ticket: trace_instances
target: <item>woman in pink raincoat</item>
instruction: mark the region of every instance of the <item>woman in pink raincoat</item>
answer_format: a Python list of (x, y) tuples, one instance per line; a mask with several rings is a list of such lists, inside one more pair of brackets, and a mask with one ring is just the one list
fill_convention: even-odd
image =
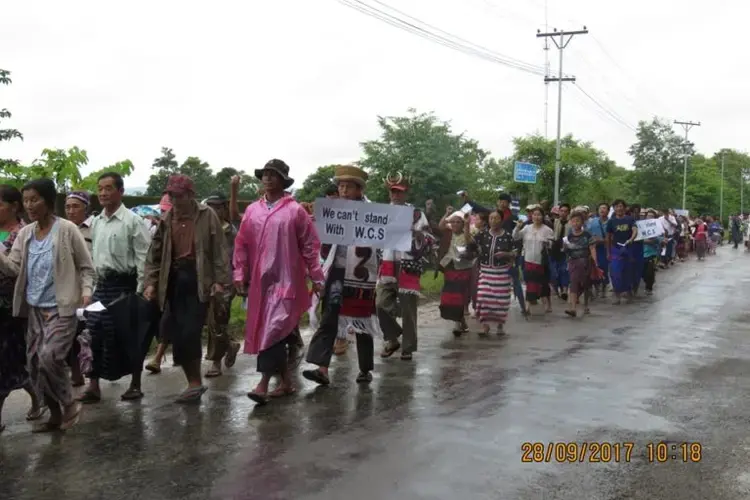
[[(289, 177), (289, 168), (282, 160), (273, 159), (254, 173), (262, 182), (265, 193), (261, 199), (251, 204), (246, 210), (236, 237), (233, 261), (235, 286), (241, 294), (248, 294), (248, 309), (244, 353), (257, 354), (257, 369), (262, 375), (262, 379), (248, 397), (259, 404), (266, 404), (269, 397), (282, 396), (294, 393), (286, 345), (295, 342), (294, 332), (304, 312), (310, 308), (311, 301), (307, 286), (307, 275), (313, 282), (313, 289), (317, 293), (322, 289), (325, 279), (319, 262), (320, 242), (312, 220), (304, 208), (285, 192), (295, 181)], [(282, 380), (280, 386), (269, 394), (268, 387), (270, 378), (278, 374)]]

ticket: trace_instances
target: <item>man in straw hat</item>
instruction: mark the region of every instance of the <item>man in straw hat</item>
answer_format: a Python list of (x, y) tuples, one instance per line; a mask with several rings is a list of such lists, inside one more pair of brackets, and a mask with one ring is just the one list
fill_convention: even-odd
[[(322, 291), (325, 279), (319, 260), (320, 242), (312, 220), (304, 208), (285, 191), (293, 184), (288, 165), (281, 160), (272, 159), (264, 167), (255, 171), (255, 175), (262, 181), (264, 196), (247, 207), (235, 240), (234, 261), (234, 281), (237, 292), (248, 297), (248, 305), (244, 349), (245, 354), (257, 354), (257, 371), (263, 375), (258, 385), (246, 395), (259, 405), (267, 404), (269, 398), (294, 394), (288, 351), (297, 344), (299, 321), (311, 302), (306, 281), (309, 275), (315, 294)], [(280, 376), (280, 386), (269, 392), (270, 378)]]
[[(385, 341), (381, 354), (381, 358), (388, 358), (401, 348), (401, 360), (412, 360), (413, 352), (417, 350), (417, 311), (420, 288), (420, 280), (423, 270), (422, 257), (429, 248), (429, 241), (426, 233), (429, 228), (429, 224), (424, 214), (416, 208), (414, 214), (415, 221), (413, 227), (412, 247), (408, 253), (384, 249), (377, 286), (376, 299), (376, 310)], [(390, 195), (391, 205), (407, 205), (406, 199), (410, 181), (400, 173), (393, 176), (389, 174), (385, 182)], [(403, 326), (399, 325), (396, 319), (400, 305)], [(403, 340), (403, 346), (399, 340), (400, 336)]]
[[(330, 384), (328, 370), (335, 342), (340, 332), (344, 335), (354, 334), (356, 339), (359, 367), (360, 372), (355, 380), (359, 383), (368, 383), (372, 381), (371, 372), (374, 368), (374, 343), (373, 336), (380, 334), (375, 308), (375, 290), (378, 268), (377, 251), (370, 247), (350, 247), (332, 244), (323, 267), (327, 276), (323, 298), (323, 313), (320, 325), (310, 342), (306, 359), (309, 363), (318, 365), (317, 369), (303, 370), (303, 377), (322, 385)], [(340, 198), (348, 200), (367, 201), (363, 194), (368, 176), (366, 172), (354, 165), (336, 167), (334, 181), (338, 187)]]

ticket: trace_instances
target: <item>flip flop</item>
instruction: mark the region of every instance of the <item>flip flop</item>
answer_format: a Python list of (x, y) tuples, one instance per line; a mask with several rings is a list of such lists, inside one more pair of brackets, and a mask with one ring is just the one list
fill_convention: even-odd
[(82, 395), (77, 398), (77, 402), (78, 401), (84, 404), (90, 404), (97, 403), (101, 401), (101, 396), (89, 391), (85, 391)]
[(247, 397), (254, 402), (259, 406), (263, 406), (269, 403), (269, 396), (252, 391), (247, 393)]
[(304, 370), (302, 373), (303, 377), (320, 385), (329, 385), (330, 381), (329, 377), (325, 374), (324, 374), (318, 369), (314, 369), (312, 370)]
[(46, 406), (42, 406), (34, 410), (29, 410), (26, 415), (26, 421), (35, 421), (43, 417), (46, 412), (48, 408)]
[(155, 363), (151, 362), (145, 366), (145, 369), (151, 373), (152, 374), (157, 374), (161, 373), (161, 367)]
[(391, 356), (401, 348), (401, 343), (397, 342), (390, 342), (385, 346), (380, 354), (381, 358), (388, 358)]
[(227, 353), (224, 361), (227, 368), (231, 368), (235, 365), (240, 346), (239, 342), (231, 345)]
[(6, 428), (7, 427), (3, 424), (0, 424), (0, 433), (2, 433)]
[(188, 388), (179, 396), (175, 402), (179, 404), (187, 404), (200, 402), (203, 394), (207, 391), (207, 387), (203, 386), (199, 386), (201, 387)]
[(126, 401), (133, 401), (142, 399), (144, 396), (143, 392), (139, 389), (133, 388), (129, 388), (126, 392), (121, 395), (121, 400)]
[(204, 376), (207, 378), (215, 378), (223, 375), (223, 371), (216, 369), (214, 369), (213, 368), (206, 372)]
[(62, 423), (58, 428), (63, 431), (70, 429), (77, 424), (80, 418), (80, 414), (82, 409), (82, 404), (79, 402), (74, 403), (75, 409), (74, 413), (71, 417), (64, 421)]
[(293, 387), (287, 388), (278, 387), (266, 395), (270, 398), (278, 398), (295, 394), (297, 391), (297, 389)]

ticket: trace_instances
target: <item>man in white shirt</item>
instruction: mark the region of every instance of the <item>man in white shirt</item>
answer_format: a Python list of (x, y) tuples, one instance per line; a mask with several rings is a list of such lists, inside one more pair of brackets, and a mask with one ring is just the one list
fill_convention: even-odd
[[(147, 227), (141, 218), (122, 204), (124, 189), (123, 178), (117, 173), (105, 173), (100, 176), (98, 182), (98, 199), (103, 208), (102, 213), (96, 216), (91, 223), (92, 256), (97, 275), (97, 282), (92, 302), (100, 301), (106, 306), (121, 296), (143, 291), (144, 266), (151, 239)], [(132, 375), (130, 388), (120, 397), (124, 400), (137, 400), (143, 397), (140, 381), (142, 368), (133, 367), (132, 353), (140, 351), (140, 346), (123, 346), (117, 335), (116, 325), (112, 315), (107, 310), (97, 313), (88, 313), (87, 325), (92, 337), (93, 370), (88, 374), (89, 385), (79, 399), (82, 403), (96, 403), (101, 400), (100, 379), (115, 381), (128, 374)]]

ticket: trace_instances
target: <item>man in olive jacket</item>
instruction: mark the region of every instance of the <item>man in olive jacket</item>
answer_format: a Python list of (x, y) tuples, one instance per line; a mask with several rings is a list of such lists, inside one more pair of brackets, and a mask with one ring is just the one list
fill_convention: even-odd
[(160, 308), (165, 312), (165, 335), (173, 343), (173, 355), (175, 363), (183, 368), (189, 386), (176, 401), (180, 403), (198, 402), (206, 389), (202, 384), (201, 368), (202, 348), (202, 330), (206, 320), (207, 308), (211, 296), (223, 293), (223, 284), (230, 282), (227, 245), (221, 222), (213, 210), (196, 202), (193, 181), (185, 175), (170, 176), (165, 192), (171, 197), (173, 208), (162, 219), (152, 241), (145, 265), (145, 288), (144, 295), (147, 300), (158, 300)]

